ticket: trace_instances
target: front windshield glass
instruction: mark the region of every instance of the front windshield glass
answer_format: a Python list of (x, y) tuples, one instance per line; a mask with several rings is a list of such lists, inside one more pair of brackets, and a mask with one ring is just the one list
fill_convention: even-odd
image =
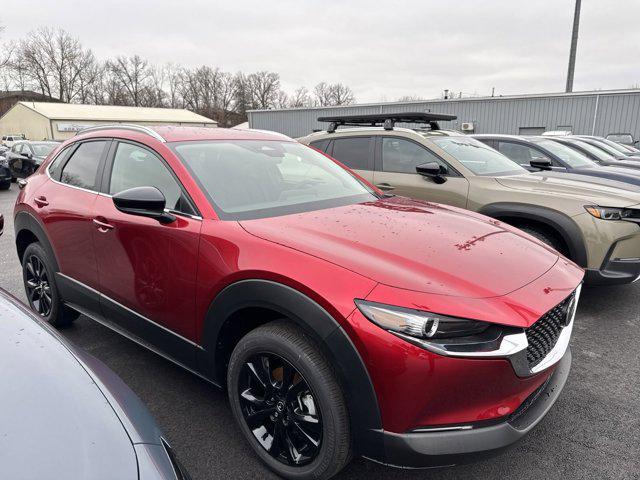
[(58, 144), (51, 144), (44, 143), (40, 144), (32, 144), (31, 146), (34, 152), (34, 156), (44, 157), (48, 155), (57, 145)]
[(611, 146), (608, 142), (603, 139), (592, 139), (587, 143), (589, 143), (606, 152), (614, 156), (618, 157), (622, 155), (626, 155), (626, 153), (622, 151), (616, 146)]
[(609, 161), (616, 160), (615, 156), (587, 142), (577, 140), (570, 142), (577, 145), (581, 148), (587, 151), (600, 160)]
[(452, 137), (432, 138), (433, 142), (464, 165), (468, 169), (476, 175), (485, 176), (501, 176), (528, 173), (525, 169), (504, 155), (481, 142), (472, 138), (461, 136), (450, 136)]
[(605, 147), (609, 147), (607, 151), (617, 152), (624, 155), (628, 154), (629, 152), (626, 146), (620, 145), (620, 144), (604, 138), (598, 138), (593, 140), (597, 141), (600, 144), (604, 144)]
[(245, 140), (229, 141), (214, 141), (186, 142), (174, 144), (174, 150), (182, 160), (208, 196), (220, 218), (240, 220), (268, 217), (347, 205), (374, 200), (378, 198), (372, 189), (330, 159), (313, 149), (295, 142)]
[(541, 147), (547, 150), (558, 157), (572, 168), (577, 168), (592, 167), (597, 164), (583, 154), (567, 146), (553, 140), (545, 139), (532, 139), (532, 141)]

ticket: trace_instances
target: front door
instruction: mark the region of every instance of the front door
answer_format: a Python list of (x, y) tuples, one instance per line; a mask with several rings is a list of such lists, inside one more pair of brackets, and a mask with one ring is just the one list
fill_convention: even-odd
[[(374, 184), (385, 186), (388, 191), (393, 194), (466, 208), (469, 188), (468, 180), (456, 172), (442, 159), (423, 145), (405, 138), (388, 136), (383, 136), (378, 139), (380, 156), (381, 160), (378, 164), (374, 176)], [(433, 179), (416, 173), (416, 166), (436, 161), (446, 172), (442, 177), (445, 181), (440, 184)]]
[[(176, 339), (175, 334), (191, 342), (195, 337), (195, 301), (199, 238), (201, 223), (192, 202), (170, 168), (158, 154), (138, 144), (120, 141), (114, 143), (106, 164), (102, 195), (96, 200), (93, 222), (93, 236), (96, 252), (103, 314), (106, 318), (121, 324), (123, 328), (177, 356), (173, 345), (166, 343)], [(176, 220), (168, 224), (162, 224), (153, 219), (124, 213), (115, 208), (111, 195), (139, 186), (155, 186), (165, 195), (166, 209), (175, 214)]]

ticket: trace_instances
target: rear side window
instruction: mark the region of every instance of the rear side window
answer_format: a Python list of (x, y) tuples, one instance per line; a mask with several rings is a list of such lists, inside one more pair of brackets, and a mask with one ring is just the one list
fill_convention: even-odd
[(69, 185), (92, 190), (97, 190), (97, 183), (98, 171), (101, 159), (106, 145), (106, 141), (93, 141), (83, 143), (77, 148), (71, 157), (63, 167), (60, 180), (61, 182)]
[(311, 146), (325, 153), (330, 142), (330, 140), (326, 139), (324, 140), (320, 140), (312, 142), (310, 142), (310, 146)]
[(333, 151), (332, 156), (351, 169), (362, 170), (373, 170), (372, 152), (371, 143), (372, 145), (371, 137), (355, 137), (353, 138), (345, 138), (335, 139), (333, 143)]

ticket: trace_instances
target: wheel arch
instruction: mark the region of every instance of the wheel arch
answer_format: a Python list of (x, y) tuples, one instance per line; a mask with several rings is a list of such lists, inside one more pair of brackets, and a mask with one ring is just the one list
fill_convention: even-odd
[[(243, 335), (255, 327), (277, 318), (285, 318), (297, 325), (318, 343), (335, 369), (344, 392), (350, 414), (352, 429), (356, 450), (367, 457), (384, 458), (384, 447), (377, 432), (382, 431), (382, 422), (375, 391), (366, 367), (354, 344), (339, 324), (324, 308), (304, 294), (288, 286), (272, 281), (255, 279), (239, 281), (225, 288), (211, 303), (205, 318), (202, 341), (203, 357), (200, 362), (204, 373), (223, 385), (227, 382), (221, 377), (226, 371), (225, 356)], [(241, 327), (242, 335), (228, 335), (235, 325), (248, 315), (259, 312), (263, 314), (270, 311), (265, 321), (250, 321)]]
[(21, 211), (16, 214), (14, 221), (15, 240), (18, 257), (22, 263), (24, 253), (28, 245), (36, 241), (41, 244), (48, 256), (56, 272), (60, 271), (59, 265), (55, 251), (44, 228), (38, 219), (28, 212)]
[(477, 212), (508, 223), (512, 223), (508, 220), (516, 219), (521, 222), (532, 221), (543, 225), (550, 229), (560, 237), (567, 247), (570, 259), (582, 267), (586, 267), (588, 258), (584, 239), (581, 231), (577, 224), (568, 216), (556, 210), (542, 206), (504, 202), (486, 205)]

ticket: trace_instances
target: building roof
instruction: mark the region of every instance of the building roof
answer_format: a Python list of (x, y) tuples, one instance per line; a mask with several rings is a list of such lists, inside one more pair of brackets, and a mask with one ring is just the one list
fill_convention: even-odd
[(304, 111), (309, 110), (321, 110), (346, 109), (357, 107), (368, 107), (395, 106), (436, 103), (491, 101), (522, 99), (569, 97), (599, 96), (627, 94), (636, 94), (640, 93), (640, 89), (620, 89), (618, 90), (604, 90), (549, 93), (510, 95), (482, 96), (474, 97), (452, 98), (445, 99), (440, 98), (409, 100), (411, 101), (383, 102), (367, 103), (333, 106), (298, 107), (294, 108), (274, 109), (260, 109), (248, 110), (247, 113), (270, 112)]
[(22, 105), (52, 120), (74, 120), (116, 122), (161, 122), (184, 123), (198, 123), (217, 124), (215, 121), (184, 109), (155, 108), (139, 107), (95, 105), (35, 102), (18, 102)]

